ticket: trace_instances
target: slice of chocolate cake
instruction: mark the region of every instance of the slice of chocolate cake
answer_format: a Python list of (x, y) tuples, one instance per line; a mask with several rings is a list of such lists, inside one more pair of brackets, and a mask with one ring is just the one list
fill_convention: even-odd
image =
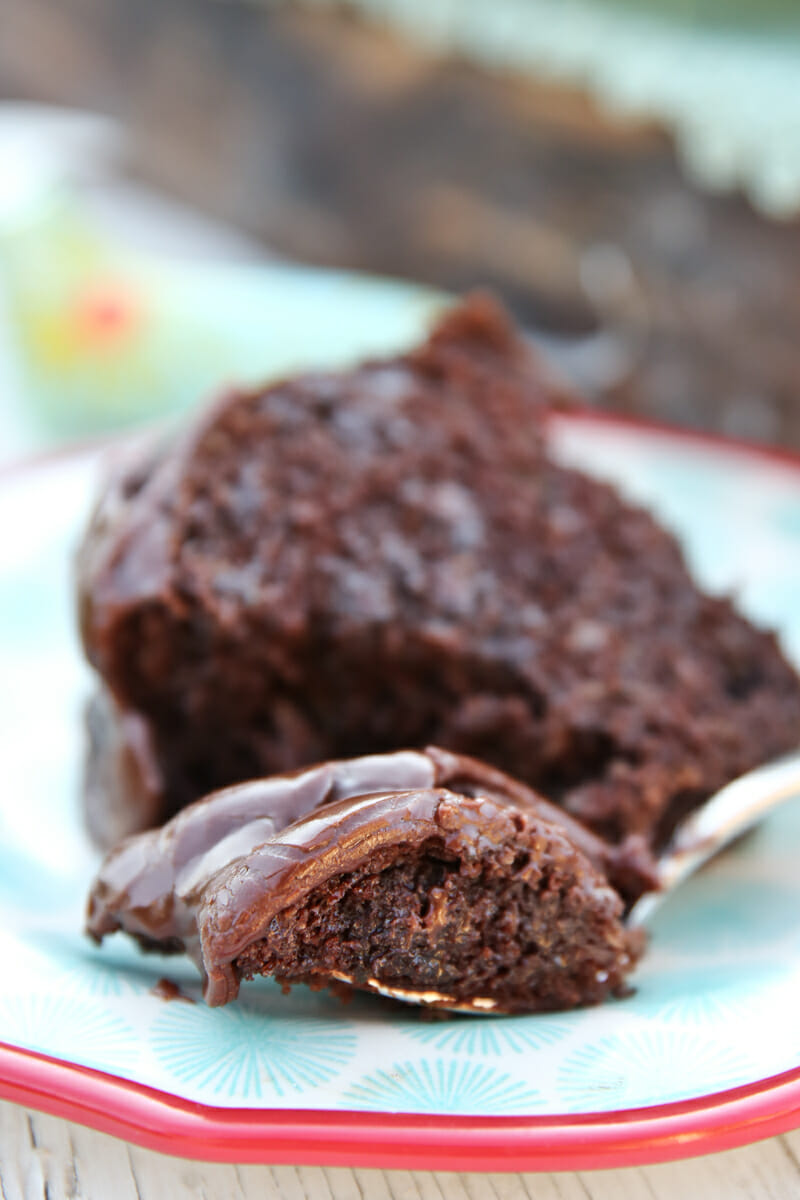
[(538, 789), (613, 842), (637, 834), (660, 847), (678, 817), (740, 772), (800, 742), (800, 683), (770, 634), (755, 629), (725, 600), (705, 596), (693, 584), (676, 541), (645, 512), (622, 501), (613, 489), (547, 458), (542, 415), (557, 398), (528, 349), (492, 302), (473, 298), (444, 318), (427, 343), (410, 354), (339, 374), (306, 376), (224, 398), (166, 448), (122, 471), (101, 500), (80, 559), (81, 620), (85, 649), (109, 694), (95, 736), (98, 755), (111, 760), (94, 773), (93, 827), (104, 841), (158, 819), (219, 786), (316, 761), (434, 743), (488, 760)]
[(267, 973), (286, 983), (344, 984), (435, 1007), (491, 1012), (553, 1010), (597, 1002), (622, 988), (638, 954), (639, 942), (621, 923), (623, 903), (605, 874), (619, 865), (617, 852), (527, 789), (480, 763), (432, 748), (327, 764), (222, 790), (188, 807), (160, 830), (131, 837), (107, 857), (89, 896), (88, 932), (97, 940), (121, 928), (147, 949), (189, 952), (204, 974), (204, 996), (211, 1005), (223, 1004), (237, 996), (240, 979)]

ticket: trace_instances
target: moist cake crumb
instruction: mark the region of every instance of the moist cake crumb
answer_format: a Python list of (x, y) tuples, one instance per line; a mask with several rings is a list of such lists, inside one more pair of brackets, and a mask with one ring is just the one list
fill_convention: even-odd
[(102, 842), (157, 823), (214, 788), (315, 762), (434, 743), (484, 759), (548, 796), (608, 841), (659, 850), (679, 818), (735, 776), (797, 744), (800, 732), (800, 684), (773, 637), (741, 617), (727, 599), (704, 595), (693, 583), (676, 540), (646, 512), (624, 501), (613, 488), (552, 461), (547, 449), (546, 414), (564, 398), (500, 308), (485, 297), (471, 297), (444, 316), (426, 343), (409, 353), (339, 373), (311, 374), (224, 396), (171, 442), (119, 472), (102, 497), (80, 555), (80, 607), (84, 646), (101, 682), (87, 799), (92, 827)]
[(236, 786), (210, 796), (182, 811), (166, 827), (130, 838), (108, 856), (94, 884), (89, 901), (88, 931), (97, 941), (122, 928), (145, 948), (189, 953), (203, 972), (206, 1002), (217, 1006), (236, 998), (241, 980), (269, 974), (286, 987), (297, 983), (367, 991), (436, 1008), (498, 1013), (561, 1010), (622, 994), (643, 942), (623, 925), (624, 903), (603, 869), (614, 862), (615, 852), (532, 792), (483, 765), (430, 747), (425, 753), (406, 752), (324, 764), (296, 773)]

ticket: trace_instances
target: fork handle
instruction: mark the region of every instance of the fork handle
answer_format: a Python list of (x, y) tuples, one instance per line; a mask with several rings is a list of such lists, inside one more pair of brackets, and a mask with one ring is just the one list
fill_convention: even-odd
[(754, 769), (725, 786), (678, 825), (668, 846), (658, 861), (658, 889), (642, 896), (632, 907), (627, 918), (627, 925), (635, 927), (643, 925), (672, 891), (711, 857), (785, 801), (800, 796), (800, 750), (789, 755)]

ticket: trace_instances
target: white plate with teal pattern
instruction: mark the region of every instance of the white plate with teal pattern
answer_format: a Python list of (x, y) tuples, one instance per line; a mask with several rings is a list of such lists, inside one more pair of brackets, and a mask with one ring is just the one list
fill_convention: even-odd
[[(558, 1169), (652, 1161), (732, 1146), (800, 1124), (800, 801), (786, 806), (680, 889), (658, 912), (631, 998), (567, 1014), (432, 1021), (377, 998), (359, 997), (346, 1006), (330, 995), (297, 988), (288, 996), (265, 980), (243, 986), (240, 1002), (213, 1011), (203, 1006), (191, 964), (142, 954), (120, 937), (95, 947), (82, 934), (84, 898), (98, 857), (82, 830), (79, 797), (83, 704), (91, 684), (77, 648), (70, 561), (93, 494), (101, 451), (93, 450), (35, 463), (0, 479), (0, 739), (0, 1094), (165, 1151), (201, 1158), (456, 1168)], [(564, 459), (617, 482), (627, 494), (650, 505), (680, 536), (697, 579), (708, 589), (733, 591), (749, 616), (778, 630), (787, 652), (800, 662), (800, 459), (586, 414), (556, 419), (552, 444)], [(196, 1003), (166, 1002), (152, 990), (165, 975)], [(358, 326), (358, 303), (351, 302), (343, 327)]]

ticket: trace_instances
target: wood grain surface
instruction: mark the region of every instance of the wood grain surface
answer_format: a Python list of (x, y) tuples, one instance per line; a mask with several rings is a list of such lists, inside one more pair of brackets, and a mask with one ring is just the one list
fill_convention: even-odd
[(55, 1118), (29, 1112), (9, 1103), (0, 1103), (0, 1197), (4, 1200), (224, 1200), (685, 1200), (785, 1200), (800, 1195), (800, 1131), (725, 1153), (648, 1167), (574, 1173), (538, 1174), (481, 1174), (304, 1167), (203, 1164), (162, 1156)]

